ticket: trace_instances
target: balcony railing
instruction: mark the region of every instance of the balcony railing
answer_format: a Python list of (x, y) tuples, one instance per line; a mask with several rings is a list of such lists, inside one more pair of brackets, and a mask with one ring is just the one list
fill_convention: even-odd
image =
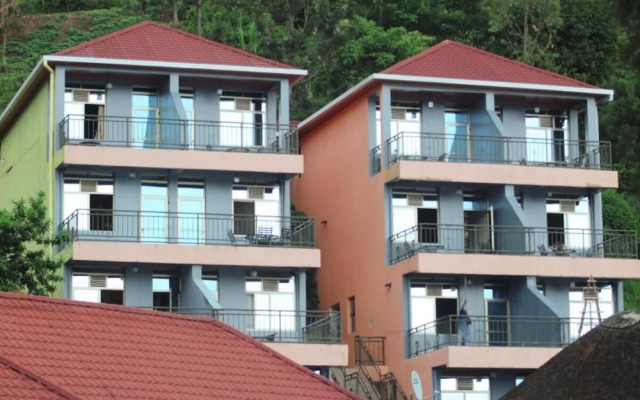
[(398, 262), (417, 253), (437, 252), (446, 253), (471, 253), (552, 256), (597, 257), (604, 258), (637, 258), (637, 245), (636, 232), (627, 230), (603, 230), (560, 228), (536, 228), (505, 226), (429, 224), (419, 224), (389, 237), (392, 262)]
[[(458, 315), (450, 315), (408, 330), (408, 338), (410, 346), (410, 358), (448, 346), (492, 346), (515, 347), (563, 347), (575, 341), (578, 337), (599, 324), (597, 318), (586, 318), (582, 320), (578, 318), (501, 316), (469, 316), (470, 325), (465, 321), (458, 321)], [(465, 329), (461, 324), (467, 325)]]
[(340, 313), (335, 311), (304, 310), (300, 311), (286, 310), (256, 310), (234, 309), (208, 309), (169, 307), (153, 307), (158, 311), (166, 311), (186, 315), (208, 317), (215, 318), (259, 340), (267, 342), (318, 343), (342, 343), (341, 318)]
[(75, 211), (60, 224), (59, 230), (66, 232), (70, 239), (84, 241), (110, 241), (152, 243), (172, 243), (188, 245), (233, 245), (298, 247), (311, 248), (315, 247), (314, 219), (304, 217), (280, 217), (253, 215), (205, 214), (191, 213), (158, 212), (111, 210), (80, 209)]
[(59, 124), (62, 144), (98, 145), (123, 147), (190, 150), (284, 153), (298, 154), (298, 132), (295, 126), (275, 124), (196, 121), (126, 117), (77, 115), (67, 115)]
[(402, 132), (387, 140), (386, 153), (386, 161), (388, 165), (404, 160), (447, 161), (476, 163), (507, 164), (611, 170), (612, 166), (610, 142), (594, 141), (483, 136), (469, 135), (437, 134)]

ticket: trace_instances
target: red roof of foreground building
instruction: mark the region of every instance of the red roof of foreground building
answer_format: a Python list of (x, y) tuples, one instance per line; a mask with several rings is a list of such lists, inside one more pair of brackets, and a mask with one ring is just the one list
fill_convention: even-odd
[(0, 356), (0, 394), (1, 398), (20, 399), (63, 400), (66, 399), (75, 399), (75, 397), (67, 395), (59, 388), (53, 387), (45, 382), (42, 378), (30, 375), (14, 364)]
[(589, 88), (595, 88), (595, 86), (558, 74), (523, 63), (508, 59), (504, 57), (450, 40), (446, 40), (408, 59), (402, 61), (384, 70), (382, 74), (404, 75), (426, 77), (518, 83)]
[[(118, 306), (86, 303), (9, 293), (0, 293), (0, 356), (25, 372), (27, 376), (6, 366), (0, 370), (0, 379), (10, 379), (11, 385), (0, 384), (0, 398), (12, 398), (19, 389), (23, 398), (132, 399), (305, 399), (309, 400), (354, 399), (358, 397), (273, 351), (258, 341), (214, 319), (190, 317)], [(28, 396), (28, 391), (39, 389), (43, 396)], [(56, 392), (52, 387), (65, 392)]]
[(221, 65), (253, 67), (294, 69), (294, 67), (281, 63), (241, 50), (212, 41), (203, 38), (189, 33), (153, 22), (146, 21), (57, 53), (56, 55), (99, 58), (184, 63)]

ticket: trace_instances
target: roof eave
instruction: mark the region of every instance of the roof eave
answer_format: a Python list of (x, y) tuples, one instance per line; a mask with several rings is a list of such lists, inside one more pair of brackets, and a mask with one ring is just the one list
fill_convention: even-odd
[(468, 86), (486, 88), (495, 88), (513, 90), (520, 90), (584, 95), (597, 97), (599, 101), (612, 101), (614, 92), (612, 90), (593, 87), (584, 87), (549, 85), (521, 83), (501, 81), (494, 81), (474, 80), (416, 76), (375, 73), (372, 76), (376, 79), (383, 81), (410, 83), (419, 83), (436, 84), (458, 86)]
[(44, 68), (43, 67), (43, 62), (44, 58), (41, 58), (24, 81), (0, 115), (0, 138), (4, 137), (4, 131), (8, 122), (10, 122), (18, 111), (22, 102), (26, 100), (25, 97), (39, 81), (43, 75)]
[(138, 67), (157, 68), (175, 70), (200, 70), (210, 72), (232, 72), (249, 73), (265, 75), (284, 76), (289, 77), (292, 83), (300, 79), (308, 74), (307, 70), (291, 68), (263, 67), (244, 66), (213, 64), (186, 63), (159, 61), (153, 61), (122, 59), (71, 56), (49, 55), (42, 58), (53, 64), (57, 63), (89, 65), (109, 65), (125, 67)]

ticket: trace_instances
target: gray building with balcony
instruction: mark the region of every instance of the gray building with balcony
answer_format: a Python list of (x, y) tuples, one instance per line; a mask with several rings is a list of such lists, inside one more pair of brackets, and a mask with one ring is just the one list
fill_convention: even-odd
[(144, 22), (56, 54), (43, 57), (0, 118), (1, 206), (8, 205), (11, 200), (45, 191), (55, 232), (66, 232), (70, 241), (52, 251), (65, 260), (64, 281), (58, 295), (75, 300), (116, 304), (217, 317), (308, 366), (323, 367), (347, 363), (337, 312), (307, 310), (306, 281), (308, 272), (320, 267), (320, 252), (316, 245), (314, 219), (291, 215), (290, 178), (303, 172), (303, 157), (298, 153), (298, 129), (289, 123), (289, 97), (291, 86), (307, 72), (152, 22)]

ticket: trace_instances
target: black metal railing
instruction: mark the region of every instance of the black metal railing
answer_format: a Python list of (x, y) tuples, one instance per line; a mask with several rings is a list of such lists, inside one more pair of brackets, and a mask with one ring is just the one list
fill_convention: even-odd
[(91, 241), (117, 241), (151, 243), (173, 243), (189, 245), (230, 245), (295, 247), (314, 248), (315, 244), (314, 219), (306, 217), (282, 217), (251, 215), (212, 214), (110, 210), (80, 209), (75, 211), (59, 225), (59, 232), (66, 232), (70, 240)]
[(385, 358), (385, 337), (373, 337), (369, 336), (365, 337), (357, 336), (356, 339), (357, 345), (355, 349), (355, 355), (356, 363), (364, 365), (377, 364), (383, 365), (386, 363)]
[(59, 124), (62, 145), (70, 144), (116, 146), (123, 147), (212, 151), (229, 151), (283, 153), (299, 154), (297, 127), (291, 125), (256, 123), (193, 121), (173, 119), (153, 119), (149, 118), (79, 115), (67, 115)]
[(318, 343), (342, 343), (342, 334), (340, 322), (340, 313), (335, 311), (305, 310), (261, 310), (239, 309), (208, 309), (173, 307), (154, 307), (155, 310), (189, 315), (215, 318), (259, 340), (267, 342)]
[(410, 358), (445, 347), (452, 346), (486, 346), (519, 347), (563, 347), (575, 341), (578, 337), (599, 324), (599, 320), (595, 318), (586, 318), (582, 320), (578, 318), (501, 316), (471, 316), (467, 319), (461, 319), (456, 315), (450, 315), (411, 329), (407, 331), (410, 350)]
[(417, 253), (431, 252), (458, 253), (506, 254), (519, 255), (560, 256), (615, 258), (637, 258), (637, 245), (636, 232), (629, 230), (604, 230), (561, 228), (537, 228), (506, 226), (430, 224), (419, 224), (389, 237), (389, 242), (392, 262), (398, 262)]
[(386, 164), (390, 165), (400, 160), (419, 160), (503, 164), (532, 165), (556, 167), (582, 168), (610, 170), (612, 166), (610, 142), (602, 141), (569, 140), (561, 139), (544, 139), (509, 137), (421, 133), (401, 132), (387, 140), (386, 153)]
[(382, 399), (399, 400), (408, 400), (409, 398), (403, 390), (392, 371), (383, 374), (379, 366), (384, 364), (384, 337), (367, 337), (355, 336), (356, 363), (360, 372), (364, 375), (375, 390), (378, 398)]

